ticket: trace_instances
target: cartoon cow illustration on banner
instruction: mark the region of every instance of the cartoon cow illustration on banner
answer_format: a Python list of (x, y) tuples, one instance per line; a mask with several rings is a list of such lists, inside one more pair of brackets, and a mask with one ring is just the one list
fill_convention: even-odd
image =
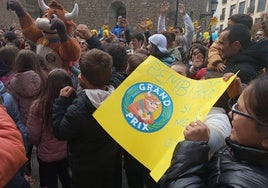
[(128, 106), (128, 110), (137, 117), (139, 121), (150, 125), (154, 123), (154, 118), (153, 113), (160, 107), (161, 103), (157, 97), (148, 92), (149, 93), (146, 93), (144, 98), (133, 102), (133, 103)]

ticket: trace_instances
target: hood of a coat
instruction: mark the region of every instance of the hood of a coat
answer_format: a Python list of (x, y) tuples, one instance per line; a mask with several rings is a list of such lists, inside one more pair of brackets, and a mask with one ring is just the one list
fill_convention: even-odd
[(110, 85), (108, 87), (107, 85), (107, 90), (95, 89), (85, 89), (85, 92), (88, 98), (91, 102), (95, 108), (98, 108), (105, 99), (114, 91), (114, 87)]
[(24, 97), (30, 97), (35, 96), (39, 94), (41, 89), (41, 79), (38, 74), (34, 71), (30, 70), (31, 71), (28, 71), (20, 73), (16, 73), (12, 80), (11, 79), (10, 85), (9, 87), (18, 94)]
[(176, 58), (173, 56), (167, 56), (169, 57), (165, 57), (161, 58), (161, 61), (166, 64), (166, 65), (170, 67), (172, 63), (176, 61)]

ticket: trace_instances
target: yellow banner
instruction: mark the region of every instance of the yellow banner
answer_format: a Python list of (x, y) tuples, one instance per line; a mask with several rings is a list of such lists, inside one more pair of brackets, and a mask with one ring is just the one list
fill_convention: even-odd
[(151, 175), (155, 181), (159, 180), (169, 166), (174, 148), (178, 142), (184, 140), (183, 132), (186, 126), (192, 121), (199, 120), (203, 120), (213, 105), (226, 89), (235, 77), (229, 79), (227, 83), (220, 78), (205, 80), (193, 80), (180, 75), (151, 55), (116, 89), (114, 93), (109, 96), (93, 115), (103, 127), (121, 146), (151, 171)]

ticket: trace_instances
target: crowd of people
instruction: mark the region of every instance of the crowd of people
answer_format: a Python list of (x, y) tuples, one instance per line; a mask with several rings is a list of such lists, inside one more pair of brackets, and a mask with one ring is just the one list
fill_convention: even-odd
[[(107, 34), (97, 35), (83, 23), (78, 24), (71, 38), (75, 39), (80, 49), (79, 59), (69, 61), (69, 67), (49, 64), (57, 58), (48, 53), (44, 56), (38, 53), (38, 44), (26, 38), (20, 28), (9, 27), (0, 29), (0, 167), (0, 187), (13, 188), (27, 188), (37, 184), (43, 188), (56, 188), (60, 182), (62, 188), (79, 188), (83, 187), (106, 188), (122, 188), (122, 168), (124, 168), (129, 188), (152, 188), (207, 187), (268, 187), (268, 77), (266, 71), (268, 67), (268, 38), (264, 24), (252, 36), (251, 29), (254, 21), (250, 15), (242, 14), (232, 15), (228, 20), (228, 27), (223, 30), (215, 41), (195, 40), (197, 32), (183, 4), (179, 5), (178, 12), (184, 23), (183, 27), (175, 27), (171, 30), (166, 29), (166, 14), (170, 8), (168, 2), (163, 0), (160, 5), (157, 31), (153, 32), (145, 21), (141, 21), (137, 31), (131, 30), (127, 18), (119, 16), (115, 27)], [(184, 132), (185, 140), (176, 145), (170, 167), (157, 183), (149, 176), (149, 170), (116, 143), (94, 118), (92, 114), (102, 103), (148, 56), (154, 56), (180, 75), (197, 80), (221, 77), (226, 80), (238, 72), (237, 76), (225, 92), (214, 105), (205, 119), (190, 121)], [(39, 182), (31, 177), (33, 148), (35, 148), (38, 164)], [(11, 9), (21, 18), (28, 14), (13, 0), (9, 0)], [(68, 37), (64, 35), (57, 41), (66, 42)]]

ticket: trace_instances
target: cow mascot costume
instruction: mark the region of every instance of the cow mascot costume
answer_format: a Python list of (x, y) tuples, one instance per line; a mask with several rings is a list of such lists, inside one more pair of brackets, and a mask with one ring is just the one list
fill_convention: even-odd
[(37, 54), (40, 54), (44, 59), (49, 69), (52, 69), (58, 67), (64, 68), (66, 70), (70, 70), (71, 62), (78, 60), (80, 57), (81, 52), (80, 47), (78, 42), (75, 38), (71, 37), (73, 33), (76, 26), (72, 20), (78, 16), (78, 6), (76, 3), (73, 9), (70, 13), (65, 10), (62, 5), (57, 2), (58, 1), (52, 0), (47, 6), (44, 0), (38, 0), (39, 7), (43, 12), (43, 18), (38, 18), (34, 21), (30, 14), (25, 11), (20, 3), (16, 0), (7, 0), (7, 9), (11, 9), (15, 12), (19, 19), (20, 25), (23, 33), (26, 38), (36, 43), (37, 49)]

